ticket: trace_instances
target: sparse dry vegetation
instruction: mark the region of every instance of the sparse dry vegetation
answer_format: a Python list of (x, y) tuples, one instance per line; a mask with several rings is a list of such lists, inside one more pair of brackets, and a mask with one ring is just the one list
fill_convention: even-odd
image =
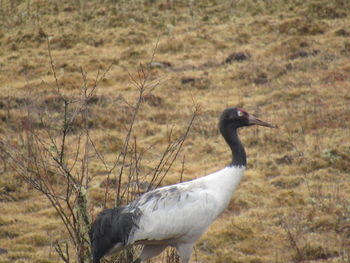
[[(198, 243), (192, 262), (242, 263), (293, 262), (350, 262), (350, 24), (350, 2), (346, 0), (272, 0), (194, 1), (142, 0), (122, 1), (104, 0), (83, 1), (3, 0), (0, 4), (0, 125), (2, 149), (16, 149), (18, 154), (26, 156), (41, 147), (23, 147), (29, 141), (35, 142), (28, 131), (34, 129), (46, 139), (48, 129), (55, 135), (62, 133), (65, 98), (70, 100), (69, 117), (80, 104), (89, 110), (75, 117), (66, 136), (67, 160), (73, 161), (82, 131), (89, 131), (89, 155), (79, 154), (79, 166), (84, 156), (89, 160), (89, 213), (93, 217), (106, 206), (113, 206), (116, 199), (123, 202), (148, 189), (154, 167), (172, 138), (182, 138), (192, 117), (193, 102), (201, 104), (201, 115), (195, 120), (181, 151), (161, 184), (167, 184), (199, 177), (226, 165), (231, 156), (217, 130), (217, 117), (225, 106), (238, 105), (280, 126), (274, 131), (255, 128), (242, 131), (241, 136), (248, 154), (248, 170), (229, 207)], [(7, 154), (0, 151), (0, 248), (8, 250), (8, 254), (0, 254), (0, 262), (60, 262), (60, 257), (55, 249), (59, 240), (62, 250), (70, 238), (59, 215), (50, 202), (15, 172)], [(149, 89), (142, 96), (142, 106), (139, 110), (126, 156), (142, 156), (141, 164), (126, 158), (123, 181), (119, 182), (120, 169), (109, 171), (125, 147), (125, 140), (140, 93), (133, 80), (139, 79), (140, 67), (148, 71)], [(38, 169), (57, 191), (66, 184), (49, 162)], [(137, 185), (138, 189), (130, 195), (117, 198), (118, 186), (128, 188)], [(151, 262), (176, 262), (176, 257), (169, 251)], [(93, 95), (82, 100), (84, 87), (94, 87), (97, 79), (99, 84)], [(127, 173), (142, 177), (143, 185), (128, 181)], [(42, 155), (56, 152), (48, 144)]]

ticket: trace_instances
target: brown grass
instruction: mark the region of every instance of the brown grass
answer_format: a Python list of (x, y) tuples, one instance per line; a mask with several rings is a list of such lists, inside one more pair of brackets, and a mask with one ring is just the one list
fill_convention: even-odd
[[(185, 128), (190, 117), (193, 100), (202, 105), (202, 114), (197, 121), (181, 154), (164, 183), (178, 183), (182, 169), (182, 158), (185, 158), (184, 180), (192, 179), (221, 168), (229, 162), (230, 153), (217, 131), (217, 117), (225, 106), (238, 105), (280, 127), (274, 131), (257, 128), (241, 130), (241, 136), (248, 154), (248, 170), (229, 207), (198, 243), (192, 261), (196, 262), (350, 262), (350, 186), (349, 182), (350, 164), (350, 59), (349, 29), (350, 25), (350, 9), (348, 0), (266, 1), (192, 1), (193, 7), (188, 6), (190, 1), (148, 1), (67, 1), (0, 1), (0, 125), (1, 135), (22, 135), (21, 125), (28, 102), (35, 102), (32, 110), (49, 112), (54, 119), (61, 102), (48, 86), (54, 83), (47, 51), (47, 35), (49, 38), (62, 92), (72, 97), (79, 96), (82, 83), (80, 67), (88, 72), (87, 80), (93, 82), (97, 73), (114, 64), (90, 104), (91, 135), (100, 151), (104, 153), (107, 162), (112, 163), (123, 142), (125, 126), (130, 120), (130, 109), (127, 103), (135, 100), (137, 93), (130, 83), (129, 73), (135, 75), (138, 66), (149, 62), (158, 38), (159, 44), (154, 61), (170, 63), (170, 67), (154, 67), (151, 72), (152, 79), (160, 81), (160, 85), (147, 97), (135, 129), (141, 147), (156, 146), (146, 155), (145, 172), (166, 142), (166, 135), (173, 126), (175, 136)], [(46, 200), (20, 181), (6, 164), (6, 159), (0, 157), (0, 247), (9, 250), (8, 254), (0, 255), (0, 262), (59, 262), (53, 247), (54, 241), (67, 239), (59, 219)], [(91, 186), (91, 210), (95, 216), (102, 207), (106, 178), (94, 155), (90, 169), (94, 176)], [(250, 55), (248, 60), (223, 63), (233, 52), (243, 52)], [(164, 262), (164, 255), (152, 262)], [(72, 136), (67, 142), (72, 145), (76, 143)], [(76, 126), (82, 125), (77, 118)], [(111, 194), (109, 204), (114, 202)]]

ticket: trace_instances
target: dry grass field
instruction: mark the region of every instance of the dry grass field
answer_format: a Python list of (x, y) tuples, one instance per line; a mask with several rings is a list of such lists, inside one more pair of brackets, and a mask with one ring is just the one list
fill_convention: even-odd
[[(57, 92), (57, 84), (62, 95), (73, 100), (81, 97), (82, 87), (93, 88), (96, 79), (102, 76), (93, 96), (88, 102), (86, 123), (77, 118), (66, 139), (67, 151), (77, 148), (77, 131), (87, 124), (92, 143), (89, 155), (89, 210), (93, 218), (102, 210), (108, 183), (107, 207), (113, 206), (118, 175), (118, 166), (108, 180), (99, 154), (103, 155), (105, 165), (112, 165), (123, 146), (138, 95), (134, 82), (142, 71), (147, 72), (148, 80), (132, 134), (140, 151), (145, 151), (141, 171), (149, 171), (167, 145), (170, 131), (175, 139), (182, 135), (192, 117), (194, 104), (200, 104), (200, 111), (176, 160), (163, 181), (163, 185), (196, 178), (224, 167), (230, 160), (230, 151), (216, 129), (218, 116), (226, 106), (239, 106), (269, 122), (279, 125), (278, 129), (251, 128), (241, 130), (240, 135), (247, 152), (248, 162), (246, 173), (228, 208), (197, 244), (191, 262), (239, 263), (326, 262), (350, 262), (350, 2), (346, 0), (127, 0), (61, 0), (1, 0), (0, 6), (0, 140), (12, 141), (21, 152), (27, 134), (25, 125), (29, 112), (33, 117), (31, 124), (40, 133), (45, 130), (40, 121), (40, 115), (49, 120), (52, 130), (62, 129), (62, 98)], [(67, 231), (47, 198), (27, 184), (14, 171), (5, 155), (0, 151), (0, 247), (9, 252), (0, 256), (0, 263), (21, 262), (61, 262), (54, 248), (57, 241), (64, 242), (68, 237)], [(167, 262), (162, 255), (150, 262)], [(58, 180), (55, 185), (64, 187), (64, 182)]]

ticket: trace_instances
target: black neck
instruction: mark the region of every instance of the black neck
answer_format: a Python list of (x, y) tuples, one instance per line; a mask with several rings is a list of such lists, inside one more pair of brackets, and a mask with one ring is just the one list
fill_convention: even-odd
[(226, 128), (220, 130), (225, 140), (230, 147), (232, 152), (232, 161), (231, 166), (246, 166), (246, 155), (245, 150), (238, 136), (236, 127), (224, 127)]

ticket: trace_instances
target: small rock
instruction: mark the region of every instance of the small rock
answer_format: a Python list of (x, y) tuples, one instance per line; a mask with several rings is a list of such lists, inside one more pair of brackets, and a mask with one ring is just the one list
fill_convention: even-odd
[(192, 77), (188, 77), (186, 78), (182, 78), (181, 81), (182, 84), (194, 84), (198, 79)]
[(230, 64), (234, 62), (234, 61), (241, 62), (249, 59), (249, 55), (245, 53), (241, 52), (235, 52), (230, 55), (225, 59), (225, 63)]

